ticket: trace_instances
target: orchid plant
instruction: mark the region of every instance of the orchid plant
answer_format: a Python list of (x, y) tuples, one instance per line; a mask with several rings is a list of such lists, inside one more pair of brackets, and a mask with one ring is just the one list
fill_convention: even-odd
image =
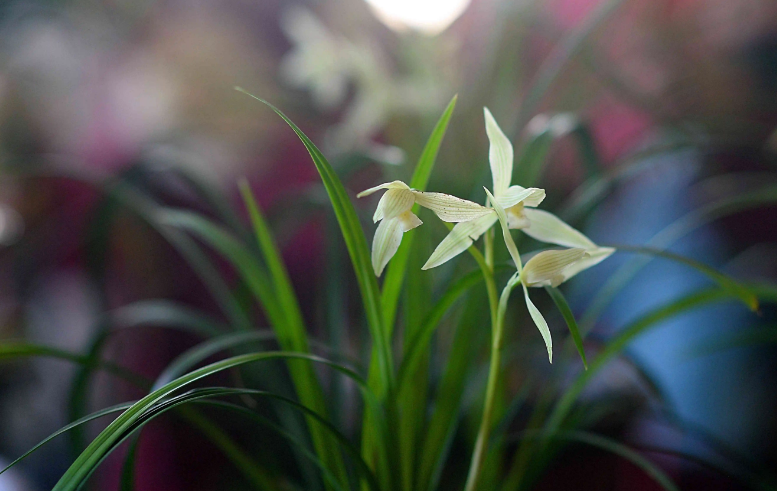
[[(444, 264), (472, 246), (473, 242), (488, 232), (496, 222), (500, 222), (503, 238), (516, 270), (503, 289), (494, 313), (492, 297), (492, 339), (491, 360), (482, 419), (467, 481), (466, 491), (477, 489), (492, 423), (494, 400), (498, 375), (505, 314), (510, 293), (520, 283), (529, 314), (540, 332), (547, 348), (549, 360), (552, 364), (552, 338), (545, 318), (529, 297), (528, 287), (557, 286), (580, 272), (597, 264), (612, 254), (616, 249), (597, 245), (583, 234), (549, 212), (535, 209), (543, 202), (546, 194), (544, 189), (511, 185), (513, 170), (514, 148), (488, 109), (484, 107), (485, 127), (490, 144), (489, 160), (493, 181), (493, 193), (486, 188), (487, 206), (481, 206), (476, 203), (446, 194), (418, 191), (399, 181), (381, 184), (359, 193), (356, 197), (363, 197), (385, 189), (373, 217), (374, 222), (381, 222), (376, 230), (372, 246), (372, 266), (378, 277), (398, 249), (404, 232), (422, 225), (421, 220), (410, 210), (415, 203), (431, 210), (443, 221), (457, 223), (434, 251), (422, 269), (427, 270)], [(517, 229), (540, 241), (563, 246), (568, 249), (542, 251), (535, 255), (523, 266), (520, 254), (511, 234), (510, 229)], [(486, 240), (486, 276), (493, 284), (493, 241)]]
[[(557, 286), (580, 272), (597, 264), (612, 254), (616, 250), (610, 247), (600, 247), (583, 234), (549, 212), (536, 209), (547, 195), (544, 189), (511, 185), (513, 170), (514, 150), (512, 144), (501, 129), (488, 108), (484, 108), (486, 132), (490, 143), (489, 158), (493, 181), (493, 193), (486, 189), (489, 206), (485, 206), (447, 194), (417, 191), (400, 181), (381, 184), (359, 193), (356, 197), (363, 197), (385, 189), (373, 217), (374, 222), (382, 221), (375, 232), (372, 248), (372, 263), (376, 275), (380, 276), (386, 265), (399, 248), (403, 233), (421, 225), (421, 220), (410, 210), (415, 203), (431, 210), (443, 221), (457, 224), (436, 248), (422, 269), (426, 270), (442, 265), (466, 250), (499, 220), (506, 246), (517, 270), (514, 278), (507, 284), (511, 288), (518, 283), (522, 284), (528, 309), (546, 344), (549, 358), (552, 363), (552, 342), (546, 321), (529, 298), (527, 287)], [(542, 242), (563, 246), (570, 249), (543, 251), (533, 256), (523, 268), (520, 256), (509, 229), (517, 229)]]
[[(337, 173), (314, 143), (280, 111), (271, 106), (293, 129), (307, 149), (321, 177), (350, 256), (363, 303), (371, 355), (369, 372), (364, 374), (352, 364), (314, 354), (306, 320), (269, 227), (246, 180), (240, 188), (255, 237), (253, 244), (237, 219), (219, 223), (200, 213), (158, 205), (127, 184), (107, 186), (116, 198), (160, 231), (207, 280), (230, 322), (226, 332), (207, 315), (173, 305), (145, 301), (122, 308), (126, 326), (154, 323), (188, 326), (193, 335), (207, 337), (168, 366), (152, 381), (103, 361), (100, 351), (114, 329), (109, 323), (97, 330), (88, 355), (29, 344), (0, 344), (0, 357), (52, 356), (84, 364), (71, 391), (75, 415), (84, 415), (10, 464), (6, 470), (63, 431), (114, 412), (121, 412), (90, 444), (75, 442), (80, 453), (53, 488), (57, 491), (77, 491), (110, 453), (132, 438), (122, 471), (122, 489), (133, 489), (133, 467), (139, 433), (147, 422), (175, 407), (187, 422), (207, 435), (255, 489), (289, 489), (293, 479), (298, 489), (359, 489), (375, 491), (448, 489), (441, 479), (444, 469), (455, 468), (454, 484), (465, 478), (464, 470), (452, 462), (451, 439), (465, 411), (466, 376), (481, 373), (475, 360), (480, 322), (480, 297), (472, 296), (477, 316), (460, 324), (447, 360), (434, 400), (427, 398), (432, 377), (429, 351), (443, 315), (482, 279), (488, 299), (491, 328), (490, 358), (482, 411), (472, 413), (479, 421), (464, 490), (523, 489), (552, 457), (551, 436), (570, 421), (571, 409), (588, 381), (633, 337), (673, 315), (680, 314), (698, 303), (737, 299), (757, 311), (759, 296), (746, 286), (698, 262), (656, 249), (623, 246), (619, 249), (659, 255), (693, 267), (717, 284), (716, 288), (657, 310), (609, 345), (545, 414), (540, 414), (542, 445), (519, 447), (514, 463), (503, 472), (497, 468), (508, 456), (494, 427), (512, 421), (500, 414), (499, 403), (507, 393), (499, 383), (508, 303), (513, 290), (520, 285), (529, 315), (540, 332), (552, 363), (553, 345), (547, 321), (529, 296), (529, 288), (546, 287), (564, 317), (585, 364), (581, 337), (568, 305), (555, 287), (609, 257), (616, 249), (600, 246), (556, 216), (538, 208), (546, 197), (543, 189), (512, 184), (514, 148), (487, 108), (484, 113), (493, 186), (485, 191), (484, 204), (425, 189), (456, 101), (455, 96), (437, 123), (408, 185), (399, 180), (378, 185), (356, 195), (361, 198), (383, 191), (372, 218), (377, 224), (370, 253), (357, 210)], [(480, 269), (446, 284), (434, 305), (420, 305), (412, 293), (404, 299), (405, 312), (402, 347), (393, 342), (402, 282), (408, 291), (421, 292), (429, 274), (417, 270), (405, 280), (412, 248), (405, 233), (422, 225), (415, 205), (431, 210), (441, 221), (454, 224), (423, 265), (416, 264), (422, 271), (437, 267), (468, 250)], [(200, 410), (206, 403), (257, 419), (288, 441), (302, 471), (313, 461), (320, 470), (290, 477), (256, 461)], [(192, 386), (210, 376), (270, 360), (285, 360), (296, 400), (275, 391), (240, 387)], [(85, 405), (89, 375), (99, 366), (149, 392), (143, 398), (87, 414)], [(321, 382), (316, 366), (326, 366), (350, 380), (362, 396), (361, 431), (331, 417), (333, 409), (341, 414), (358, 414), (344, 406), (352, 401)], [(245, 286), (236, 298), (189, 236), (207, 244), (233, 266)], [(509, 278), (499, 294), (494, 248), (497, 223), (511, 260)], [(276, 423), (253, 411), (255, 407), (219, 400), (234, 397), (273, 400), (284, 408)], [(539, 241), (559, 247), (521, 256), (511, 233), (516, 229)], [(261, 307), (269, 329), (254, 331), (252, 305), (245, 301), (243, 292), (250, 292)], [(632, 459), (668, 490), (676, 489), (660, 470), (641, 457)], [(272, 339), (280, 349), (247, 349), (246, 342), (261, 342)], [(226, 350), (230, 356), (197, 368), (217, 353)], [(260, 373), (269, 388), (284, 378)], [(777, 301), (777, 290), (758, 294)], [(482, 251), (472, 245), (483, 237)], [(361, 436), (361, 447), (355, 447), (355, 436)], [(606, 440), (607, 449), (620, 445)], [(377, 280), (387, 270), (381, 286)]]

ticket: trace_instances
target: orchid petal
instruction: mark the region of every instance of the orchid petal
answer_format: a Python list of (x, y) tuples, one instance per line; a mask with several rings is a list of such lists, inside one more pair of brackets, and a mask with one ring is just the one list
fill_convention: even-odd
[(382, 189), (401, 189), (410, 190), (409, 186), (403, 182), (399, 180), (388, 183), (384, 183), (374, 187), (368, 189), (361, 192), (357, 194), (357, 198), (365, 197), (378, 191)]
[(423, 223), (412, 211), (408, 210), (395, 217), (383, 219), (378, 226), (374, 236), (372, 248), (372, 264), (376, 276), (380, 276), (388, 261), (394, 256), (400, 245), (403, 233), (419, 226)]
[(513, 165), (514, 156), (512, 144), (502, 131), (488, 109), (484, 108), (486, 130), (490, 143), (489, 158), (493, 180), (494, 193), (499, 197), (506, 192), (512, 179)]
[(531, 302), (526, 285), (523, 286), (524, 295), (528, 310), (535, 324), (539, 330), (542, 336), (547, 348), (550, 363), (552, 363), (552, 340), (548, 325), (544, 318), (535, 305)]
[(521, 274), (521, 280), (524, 285), (530, 287), (557, 286), (570, 277), (565, 273), (569, 267), (586, 256), (587, 252), (583, 249), (577, 248), (562, 250), (550, 250), (541, 252), (530, 259), (525, 266)]
[(524, 205), (522, 202), (505, 210), (506, 216), (507, 218), (508, 228), (513, 229), (523, 229), (529, 227), (531, 224), (524, 212)]
[(415, 198), (412, 192), (405, 189), (389, 188), (380, 199), (373, 218), (373, 223), (383, 219), (390, 219), (398, 216), (406, 211), (410, 210), (415, 202)]
[(439, 218), (447, 222), (464, 222), (473, 220), (492, 213), (492, 210), (476, 203), (453, 196), (441, 193), (413, 191), (416, 203), (431, 210), (436, 213)]
[(501, 205), (497, 201), (487, 188), (485, 190), (497, 215), (501, 225), (504, 239), (508, 250), (515, 264), (517, 270), (521, 272), (521, 263), (520, 256), (509, 229), (505, 212)]
[(448, 261), (464, 251), (472, 245), (473, 241), (478, 238), (493, 225), (497, 218), (496, 213), (492, 213), (468, 222), (458, 223), (440, 243), (422, 268), (424, 270), (430, 269), (438, 266)]
[(419, 226), (423, 224), (423, 223), (412, 211), (408, 210), (398, 216), (397, 218), (401, 223), (402, 231), (406, 232)]
[(559, 245), (567, 247), (588, 249), (596, 249), (597, 245), (580, 232), (564, 222), (556, 216), (546, 211), (533, 209), (527, 209), (523, 211), (531, 224), (528, 228), (522, 229), (526, 234), (540, 241)]
[(614, 253), (616, 249), (609, 247), (596, 247), (598, 248), (586, 250), (587, 255), (575, 262), (563, 271), (564, 281), (565, 281), (582, 271), (596, 265)]
[(391, 259), (398, 249), (403, 235), (403, 226), (402, 221), (397, 217), (392, 219), (385, 219), (381, 221), (376, 230), (373, 241), (371, 259), (374, 271), (376, 276), (380, 276), (387, 263)]
[(525, 206), (536, 207), (545, 199), (546, 194), (544, 189), (536, 188), (524, 188), (518, 185), (512, 185), (502, 195), (498, 195), (497, 198), (501, 206), (506, 209), (512, 207), (522, 201)]

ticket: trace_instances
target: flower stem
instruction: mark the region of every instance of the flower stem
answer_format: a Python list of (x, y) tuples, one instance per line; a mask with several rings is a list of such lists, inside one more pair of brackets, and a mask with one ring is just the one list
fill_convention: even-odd
[(465, 491), (476, 491), (483, 465), (492, 423), (495, 398), (501, 360), (501, 351), (504, 311), (498, 308), (499, 301), (496, 288), (493, 271), (493, 236), (490, 229), (485, 236), (484, 244), (486, 262), (481, 265), (488, 293), (492, 324), (492, 338), (489, 373), (486, 390), (482, 419), (474, 450), (467, 480)]

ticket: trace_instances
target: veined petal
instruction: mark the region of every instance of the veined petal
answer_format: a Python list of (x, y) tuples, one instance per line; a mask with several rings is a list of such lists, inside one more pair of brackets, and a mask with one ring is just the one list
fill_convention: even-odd
[(552, 363), (552, 340), (548, 325), (541, 313), (531, 301), (529, 297), (527, 286), (522, 285), (528, 310), (535, 324), (539, 330), (542, 336), (547, 348), (550, 363)]
[(530, 226), (530, 222), (524, 213), (525, 205), (521, 202), (505, 210), (509, 229), (523, 229)]
[(570, 267), (574, 263), (584, 258), (587, 254), (586, 250), (579, 248), (562, 250), (550, 250), (541, 252), (529, 260), (523, 269), (521, 276), (521, 280), (524, 285), (530, 287), (553, 286), (557, 286), (569, 277), (566, 273), (566, 269)]
[(436, 248), (422, 269), (425, 270), (436, 267), (446, 262), (464, 251), (472, 245), (473, 241), (478, 238), (496, 222), (497, 218), (495, 213), (490, 214), (468, 222), (457, 223), (450, 232)]
[(448, 222), (464, 222), (473, 220), (492, 213), (492, 210), (476, 203), (453, 196), (441, 193), (413, 191), (416, 203), (433, 211), (442, 220)]
[(486, 131), (490, 142), (489, 158), (493, 180), (494, 193), (499, 197), (506, 192), (512, 179), (513, 164), (514, 156), (513, 147), (510, 141), (502, 131), (488, 109), (484, 107), (484, 111)]
[(526, 234), (540, 241), (559, 245), (567, 247), (589, 249), (596, 249), (597, 245), (580, 232), (564, 222), (556, 216), (546, 211), (533, 209), (525, 209), (524, 212), (531, 224), (528, 228), (522, 229)]
[(419, 226), (423, 224), (423, 223), (412, 211), (408, 210), (400, 214), (397, 218), (401, 224), (402, 231), (406, 232)]
[(401, 189), (410, 190), (409, 186), (403, 182), (399, 180), (388, 183), (384, 183), (374, 187), (368, 189), (361, 192), (357, 194), (357, 198), (364, 197), (374, 193), (379, 190), (384, 189)]
[(402, 219), (397, 218), (382, 220), (376, 230), (373, 241), (371, 258), (374, 271), (376, 276), (380, 276), (387, 263), (391, 259), (398, 249), (402, 239), (403, 231)]
[(563, 271), (564, 281), (584, 270), (594, 266), (610, 256), (616, 249), (608, 247), (596, 247), (598, 248), (586, 250), (587, 255), (570, 265)]
[(505, 243), (518, 272), (522, 269), (520, 257), (517, 248), (511, 235), (509, 227), (507, 222), (507, 218), (504, 210), (500, 204), (496, 200), (489, 190), (485, 189), (488, 196), (500, 222)]
[(546, 194), (544, 189), (538, 188), (524, 188), (518, 185), (512, 185), (501, 195), (497, 195), (497, 199), (502, 207), (506, 209), (511, 207), (521, 202), (523, 202), (525, 206), (534, 207), (538, 206), (545, 198)]
[(381, 198), (379, 202), (372, 220), (376, 222), (382, 219), (391, 219), (411, 209), (415, 201), (415, 197), (411, 191), (405, 189), (393, 188), (389, 188)]

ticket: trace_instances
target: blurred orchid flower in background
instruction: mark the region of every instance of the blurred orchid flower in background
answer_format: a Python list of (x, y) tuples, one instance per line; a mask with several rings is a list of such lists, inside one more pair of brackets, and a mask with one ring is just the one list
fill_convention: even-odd
[(419, 226), (423, 223), (411, 210), (415, 203), (431, 210), (442, 220), (448, 222), (459, 222), (470, 221), (491, 213), (490, 209), (473, 202), (442, 193), (416, 191), (400, 180), (379, 185), (361, 192), (356, 197), (361, 198), (380, 190), (387, 190), (381, 198), (373, 217), (374, 222), (382, 221), (375, 232), (372, 250), (372, 263), (376, 276), (380, 276), (386, 265), (396, 252), (400, 244), (403, 233)]
[(322, 108), (331, 108), (343, 102), (347, 92), (349, 80), (353, 71), (351, 65), (358, 48), (342, 37), (337, 36), (328, 30), (312, 12), (300, 7), (295, 7), (286, 12), (281, 19), (281, 27), (293, 45), (292, 51), (283, 58), (280, 67), (281, 76), (293, 86), (308, 89), (315, 103)]
[[(345, 105), (341, 122), (330, 130), (327, 139), (333, 153), (341, 153), (356, 149), (365, 150), (372, 155), (383, 155), (388, 163), (399, 164), (405, 156), (395, 147), (385, 148), (371, 139), (384, 127), (390, 117), (396, 114), (424, 114), (445, 102), (443, 95), (451, 92), (437, 70), (429, 70), (427, 66), (409, 66), (409, 72), (401, 75), (393, 75), (389, 60), (378, 44), (364, 38), (354, 42), (332, 32), (309, 10), (296, 6), (285, 13), (281, 27), (294, 46), (281, 62), (281, 74), (290, 85), (310, 92), (314, 102), (320, 109), (329, 110)], [(349, 87), (353, 87), (353, 97), (347, 97)]]

